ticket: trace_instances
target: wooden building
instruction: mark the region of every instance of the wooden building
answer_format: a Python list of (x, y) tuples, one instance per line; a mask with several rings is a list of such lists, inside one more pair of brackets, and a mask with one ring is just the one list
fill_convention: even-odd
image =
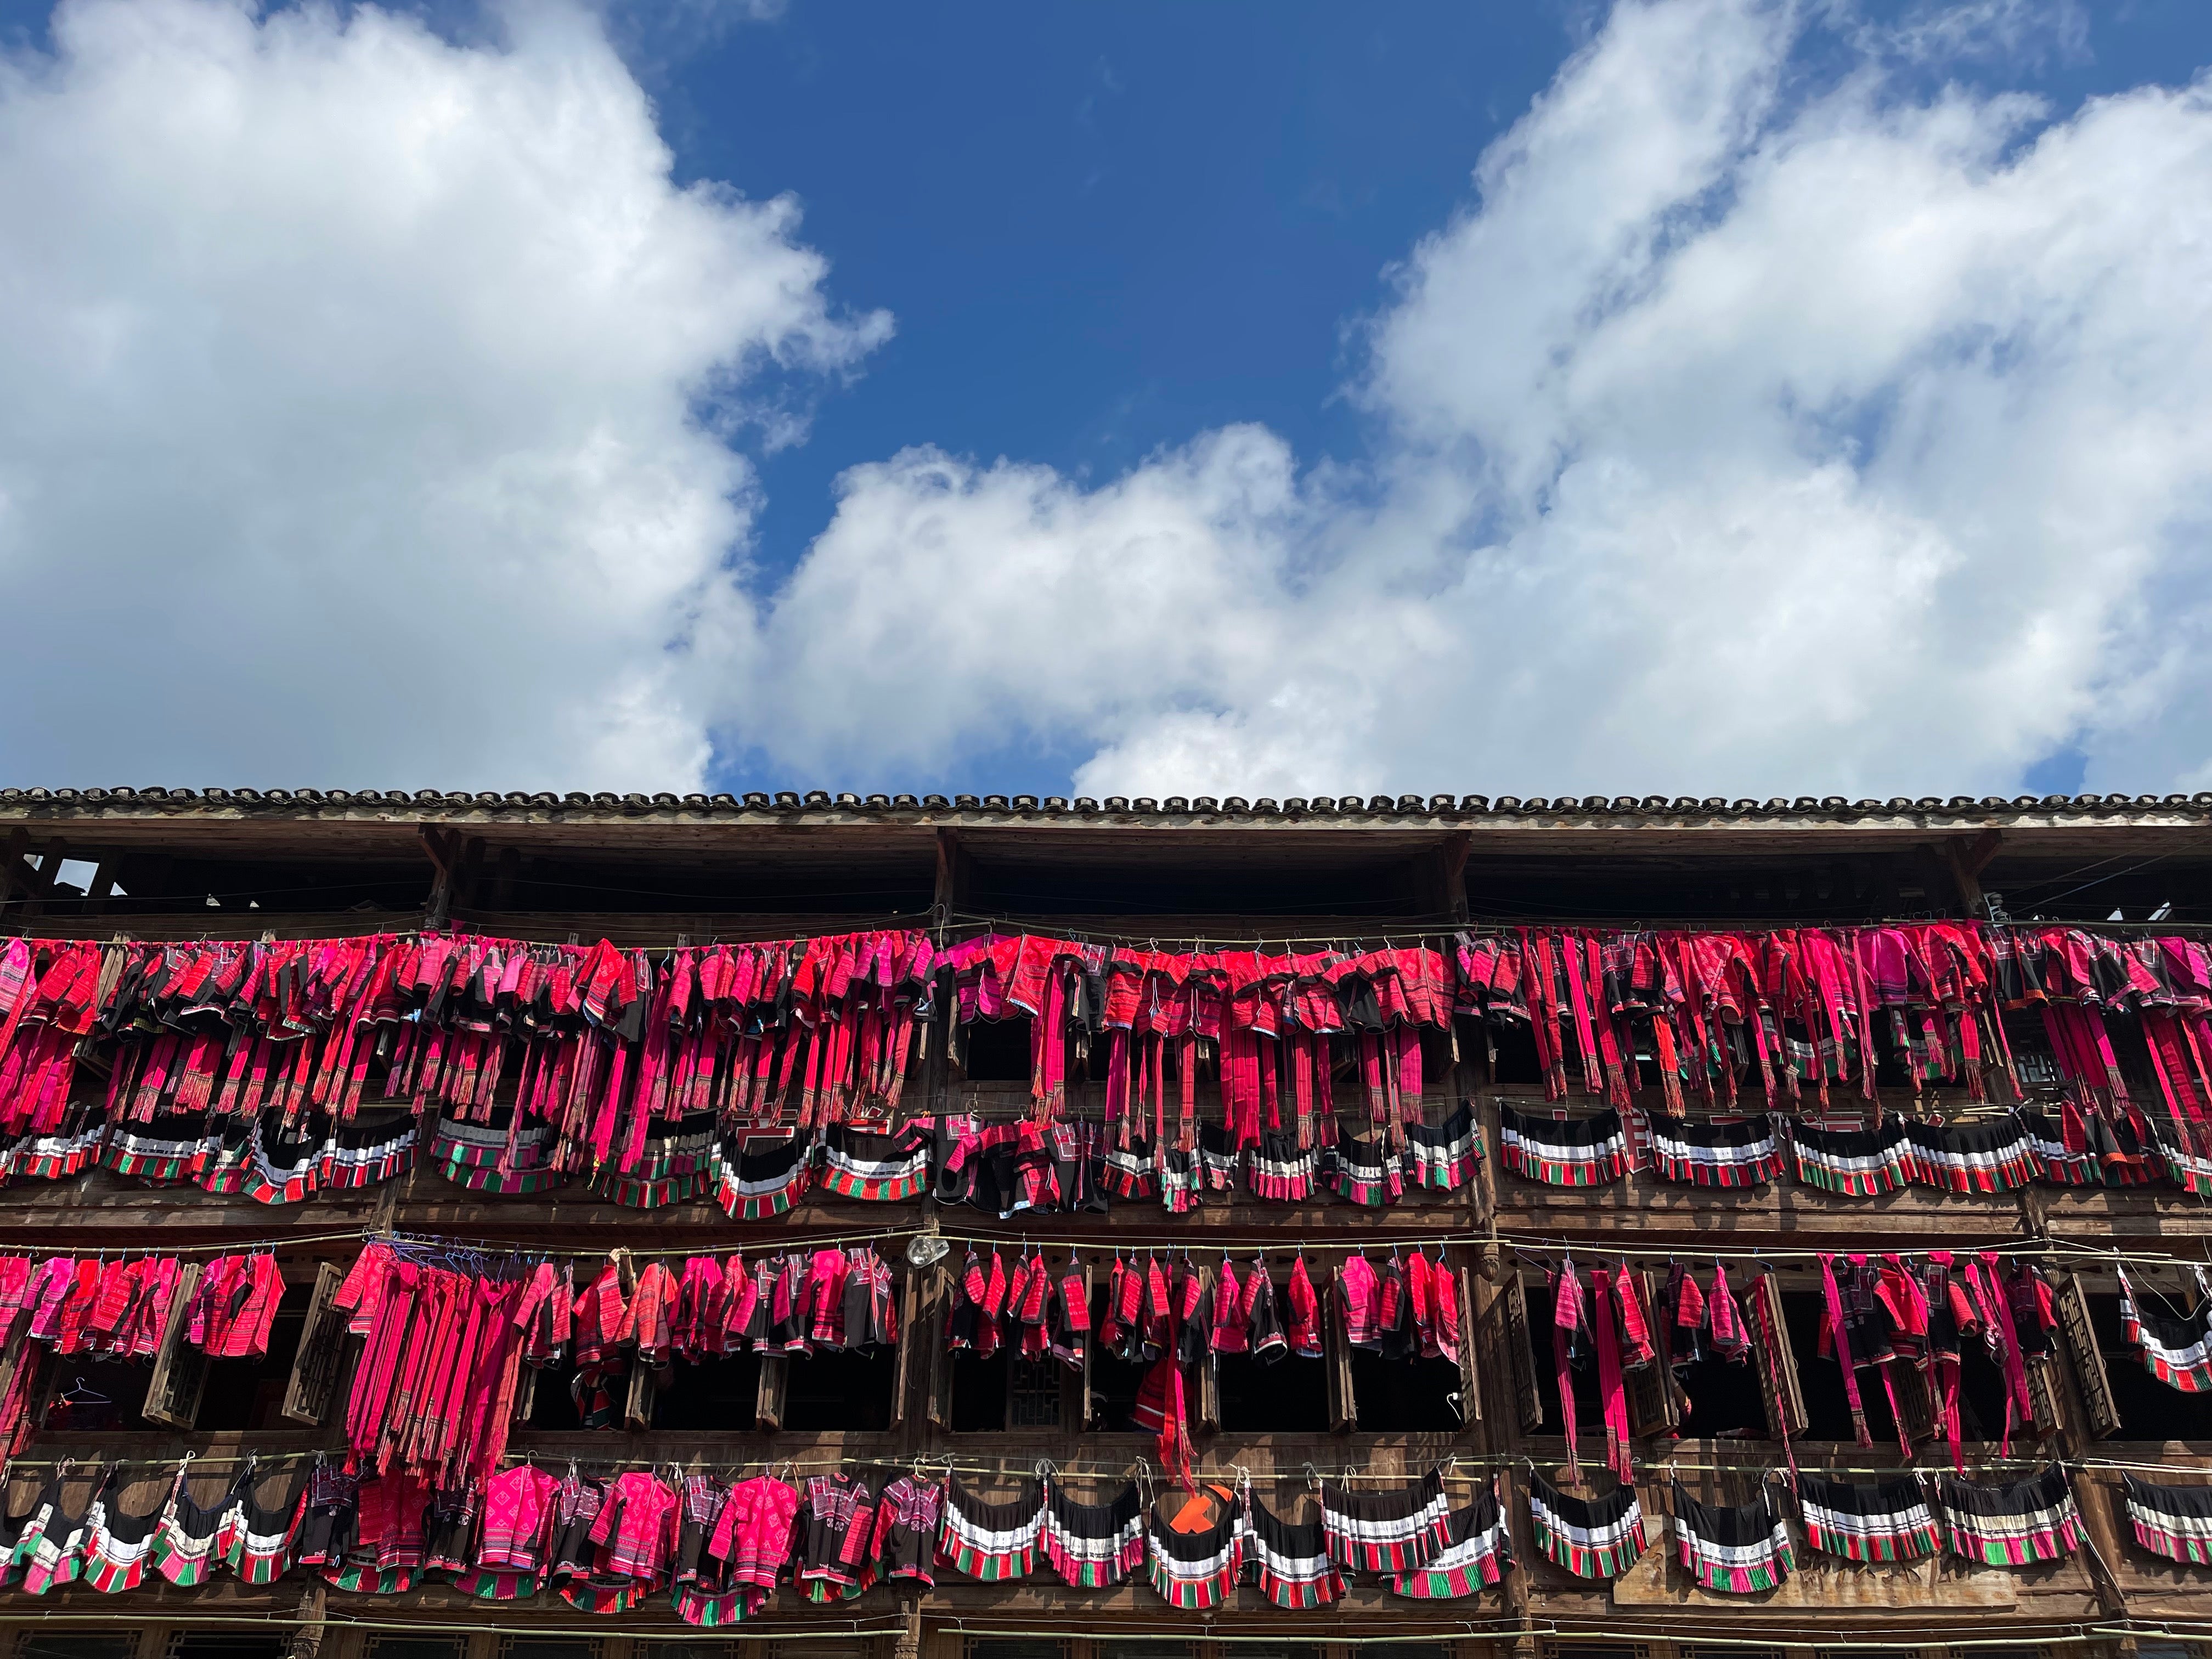
[[(1070, 1478), (1113, 1481), (1144, 1461), (1164, 1488), (1153, 1437), (1128, 1427), (1132, 1376), (1097, 1355), (1082, 1372), (947, 1353), (943, 1325), (967, 1240), (1103, 1267), (1119, 1249), (1332, 1262), (1350, 1251), (1430, 1247), (1464, 1286), (1463, 1361), (1390, 1365), (1350, 1348), (1334, 1308), (1320, 1364), (1206, 1361), (1191, 1413), (1200, 1479), (1241, 1480), (1289, 1513), (1317, 1477), (1450, 1474), (1460, 1494), (1500, 1478), (1519, 1563), (1499, 1586), (1458, 1601), (1408, 1601), (1357, 1581), (1336, 1607), (1287, 1613), (1245, 1590), (1208, 1613), (1173, 1611), (1141, 1581), (1079, 1592), (1040, 1571), (1015, 1584), (885, 1585), (837, 1607), (781, 1595), (762, 1616), (727, 1630), (689, 1630), (658, 1603), (601, 1618), (552, 1601), (477, 1601), (441, 1583), (387, 1596), (350, 1595), (303, 1571), (258, 1588), (222, 1575), (199, 1587), (0, 1594), (0, 1655), (73, 1659), (316, 1654), (332, 1659), (627, 1659), (786, 1647), (798, 1659), (1326, 1659), (1382, 1643), (1419, 1659), (1673, 1659), (1694, 1653), (2182, 1654), (2212, 1640), (2212, 1571), (2154, 1559), (2133, 1544), (2117, 1489), (2122, 1465), (2212, 1475), (2212, 1405), (2154, 1385), (2122, 1348), (2107, 1250), (2212, 1260), (2209, 1200), (2169, 1184), (1841, 1197), (1787, 1181), (1726, 1191), (1630, 1178), (1582, 1190), (1517, 1179), (1498, 1160), (1500, 1106), (1553, 1110), (1534, 1069), (1466, 1019), (1429, 1041), (1424, 1103), (1432, 1119), (1475, 1102), (1487, 1154), (1472, 1185), (1369, 1211), (1323, 1197), (1286, 1207), (1228, 1198), (1170, 1217), (1154, 1204), (1006, 1220), (922, 1200), (897, 1207), (816, 1197), (793, 1215), (740, 1223), (705, 1199), (641, 1212), (577, 1184), (530, 1198), (472, 1194), (424, 1164), (386, 1184), (281, 1205), (145, 1184), (102, 1169), (0, 1190), (9, 1253), (206, 1255), (230, 1243), (274, 1242), (288, 1288), (266, 1361), (58, 1370), (46, 1386), (118, 1401), (114, 1425), (74, 1431), (44, 1418), (9, 1469), (9, 1514), (65, 1470), (69, 1505), (111, 1464), (129, 1507), (155, 1502), (189, 1451), (205, 1484), (252, 1454), (277, 1490), (317, 1449), (339, 1453), (346, 1348), (324, 1325), (331, 1283), (373, 1234), (393, 1232), (647, 1259), (884, 1234), (906, 1316), (897, 1352), (839, 1364), (747, 1358), (690, 1369), (663, 1394), (634, 1395), (622, 1428), (586, 1431), (548, 1386), (510, 1443), (548, 1467), (950, 1467), (990, 1492), (1045, 1461)], [(2212, 920), (2212, 795), (1936, 800), (1121, 799), (0, 789), (0, 933), (59, 939), (304, 939), (428, 929), (640, 949), (906, 927), (953, 939), (988, 927), (1170, 948), (1380, 944), (1537, 926), (1757, 929), (1935, 917), (2081, 922), (2114, 933), (2190, 933)], [(1833, 1366), (1817, 1357), (1820, 1254), (2066, 1245), (2053, 1279), (2090, 1324), (2096, 1375), (2075, 1342), (2036, 1371), (2038, 1413), (2006, 1462), (2057, 1457), (2072, 1467), (2087, 1546), (2039, 1566), (1972, 1569), (1949, 1557), (1878, 1572), (1800, 1554), (1781, 1589), (1745, 1596), (1698, 1589), (1675, 1565), (1666, 1520), (1672, 1480), (1708, 1503), (1741, 1503), (1784, 1466), (1872, 1471), (1904, 1465), (1898, 1446), (1856, 1444)], [(1630, 1262), (1650, 1286), (1674, 1258), (1705, 1266), (1763, 1249), (1799, 1372), (1766, 1389), (1721, 1379), (1687, 1416), (1662, 1392), (1630, 1391), (1648, 1553), (1610, 1583), (1560, 1571), (1530, 1537), (1525, 1476), (1557, 1477), (1566, 1456), (1548, 1346), (1547, 1263)], [(1019, 1115), (1030, 1107), (1028, 1048), (1011, 1030), (952, 1045), (937, 1027), (922, 1034), (905, 1110)], [(908, 1266), (908, 1238), (933, 1231), (952, 1244), (945, 1262)], [(1885, 1086), (1885, 1106), (1924, 1115), (1929, 1090)], [(1077, 1075), (1068, 1109), (1095, 1115), (1102, 1085)], [(1583, 1467), (1602, 1464), (1585, 1416)]]

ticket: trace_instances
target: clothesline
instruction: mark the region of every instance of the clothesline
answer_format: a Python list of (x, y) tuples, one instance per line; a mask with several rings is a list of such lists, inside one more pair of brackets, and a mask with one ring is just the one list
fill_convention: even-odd
[[(1364, 1250), (1508, 1249), (1533, 1265), (1549, 1265), (1549, 1255), (1580, 1255), (1589, 1260), (1781, 1262), (1814, 1261), (1850, 1252), (1832, 1246), (1623, 1243), (1617, 1234), (1595, 1233), (1584, 1237), (1508, 1228), (1445, 1233), (1286, 1236), (1284, 1228), (1204, 1233), (1115, 1233), (1080, 1238), (1008, 1224), (1001, 1231), (950, 1231), (918, 1223), (909, 1225), (825, 1234), (750, 1231), (726, 1240), (708, 1234), (662, 1243), (635, 1242), (568, 1246), (507, 1237), (362, 1227), (310, 1233), (233, 1235), (212, 1243), (52, 1246), (30, 1254), (80, 1260), (90, 1256), (188, 1255), (287, 1252), (320, 1243), (379, 1239), (409, 1246), (471, 1249), (489, 1256), (602, 1261), (620, 1250), (641, 1261), (692, 1255), (757, 1255), (935, 1237), (951, 1244), (1087, 1253), (1102, 1259), (1131, 1252), (1210, 1255), (1218, 1251), (1324, 1259)], [(2101, 1263), (2176, 1269), (2212, 1265), (2212, 1235), (2200, 1240), (2194, 1255), (2064, 1238), (1963, 1237), (1952, 1232), (1920, 1243), (1873, 1237), (1859, 1241), (1859, 1254), (1914, 1255), (1937, 1249), (2053, 1260), (2092, 1267)]]
[[(1147, 1459), (1118, 1462), (1060, 1461), (1033, 1455), (992, 1458), (968, 1453), (927, 1452), (908, 1455), (846, 1454), (805, 1457), (703, 1455), (697, 1450), (576, 1456), (562, 1447), (511, 1447), (501, 1459), (500, 1468), (527, 1465), (599, 1473), (659, 1469), (741, 1472), (757, 1466), (762, 1474), (860, 1468), (930, 1474), (942, 1473), (1016, 1480), (1035, 1478), (1042, 1466), (1057, 1479), (1124, 1480), (1158, 1476)], [(217, 1455), (183, 1452), (140, 1457), (72, 1455), (52, 1459), (10, 1458), (0, 1462), (0, 1483), (19, 1473), (71, 1471), (91, 1480), (111, 1469), (181, 1470), (188, 1480), (195, 1471), (248, 1467), (276, 1469), (343, 1459), (343, 1447)], [(1402, 1484), (1417, 1476), (1404, 1469), (1376, 1469), (1304, 1460), (1297, 1463), (1261, 1463), (1230, 1456), (1193, 1469), (1200, 1482), (1233, 1478), (1258, 1481)], [(2185, 1462), (2045, 1455), (1970, 1455), (1964, 1467), (1972, 1474), (2060, 1468), (2080, 1473), (2201, 1474), (2212, 1478), (2212, 1458)], [(1447, 1484), (1480, 1486), (1498, 1472), (1542, 1471), (1546, 1462), (1526, 1454), (1458, 1451), (1437, 1459), (1431, 1466)], [(1802, 1451), (1808, 1443), (1796, 1438), (1800, 1470), (1822, 1476), (1849, 1475), (1898, 1479), (1959, 1472), (1921, 1463), (1830, 1463)], [(1784, 1475), (1771, 1461), (1750, 1463), (1701, 1462), (1662, 1455), (1635, 1465), (1638, 1482), (1692, 1473)]]

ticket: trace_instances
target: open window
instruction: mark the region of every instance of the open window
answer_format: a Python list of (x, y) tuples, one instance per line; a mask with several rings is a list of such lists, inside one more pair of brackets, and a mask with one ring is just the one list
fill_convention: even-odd
[(1221, 1431), (1233, 1433), (1323, 1432), (1330, 1427), (1328, 1377), (1324, 1364), (1286, 1356), (1269, 1365), (1246, 1355), (1220, 1355), (1216, 1359)]
[[(1085, 1363), (1077, 1367), (1048, 1352), (1033, 1358), (1019, 1354), (1015, 1334), (988, 1355), (945, 1349), (945, 1323), (954, 1302), (951, 1267), (937, 1273), (928, 1297), (933, 1315), (918, 1338), (928, 1344), (932, 1382), (930, 1420), (958, 1434), (1127, 1427), (1127, 1410), (1115, 1421), (1093, 1421), (1099, 1405), (1093, 1380), (1103, 1375), (1118, 1383), (1120, 1370), (1131, 1372), (1127, 1403), (1133, 1406), (1139, 1368), (1128, 1366), (1098, 1350), (1095, 1335), (1105, 1312), (1106, 1290), (1084, 1268), (1092, 1334), (1083, 1340)], [(1066, 1255), (1046, 1257), (1055, 1285), (1069, 1267)]]
[(2212, 1440), (2212, 1394), (2181, 1392), (2150, 1374), (2136, 1349), (2124, 1338), (2117, 1292), (2083, 1295), (2084, 1310), (2106, 1376), (2115, 1424), (2114, 1438), (2149, 1442)]

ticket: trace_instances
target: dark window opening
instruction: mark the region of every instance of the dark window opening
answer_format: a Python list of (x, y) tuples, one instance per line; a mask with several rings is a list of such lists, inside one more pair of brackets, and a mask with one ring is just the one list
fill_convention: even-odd
[(575, 1431), (583, 1425), (572, 1394), (576, 1369), (573, 1361), (565, 1357), (557, 1363), (536, 1371), (527, 1423), (531, 1428), (549, 1431)]
[(2212, 1439), (2212, 1395), (2182, 1392), (2159, 1380), (2148, 1370), (2138, 1351), (2124, 1339), (2117, 1295), (2087, 1297), (2093, 1331), (2104, 1358), (2113, 1400), (2120, 1421), (2118, 1439), (2149, 1441)]
[[(1820, 1294), (1785, 1293), (1782, 1301), (1808, 1419), (1805, 1439), (1852, 1443), (1856, 1435), (1840, 1365), (1819, 1352), (1820, 1336), (1826, 1322), (1825, 1301)], [(1960, 1375), (1960, 1439), (1966, 1442), (1995, 1442), (2005, 1437), (2007, 1387), (2002, 1371), (1978, 1340), (1968, 1340), (1961, 1345)], [(1896, 1444), (1899, 1432), (1881, 1367), (1860, 1366), (1856, 1372), (1862, 1407), (1872, 1443), (1878, 1447)], [(1910, 1364), (1901, 1361), (1897, 1375), (1902, 1381)], [(2027, 1426), (2015, 1422), (2012, 1431), (2018, 1437)]]
[(286, 1426), (281, 1410), (313, 1292), (312, 1285), (287, 1285), (271, 1323), (267, 1351), (262, 1359), (217, 1360), (209, 1364), (206, 1383), (195, 1426), (203, 1431), (243, 1431), (268, 1430)]
[[(1526, 1291), (1530, 1339), (1545, 1434), (1560, 1436), (1565, 1433), (1566, 1419), (1561, 1412), (1553, 1345), (1555, 1299), (1549, 1288), (1531, 1285)], [(1602, 1407), (1595, 1362), (1569, 1368), (1568, 1376), (1577, 1427), (1602, 1427)]]
[(68, 1633), (28, 1631), (20, 1633), (11, 1651), (16, 1659), (136, 1659), (139, 1644), (138, 1633)]
[(234, 1632), (179, 1632), (170, 1636), (166, 1651), (167, 1659), (285, 1659), (290, 1649), (290, 1638), (283, 1634), (250, 1634)]
[(1073, 1419), (1079, 1409), (1069, 1398), (1079, 1383), (1077, 1374), (1057, 1360), (1030, 1361), (1004, 1348), (985, 1358), (964, 1352), (952, 1355), (952, 1392), (950, 1428), (955, 1433), (994, 1433), (1011, 1429), (1054, 1429)]
[[(1692, 1438), (1735, 1437), (1757, 1439), (1767, 1437), (1767, 1417), (1754, 1354), (1741, 1364), (1710, 1358), (1678, 1369), (1674, 1377), (1688, 1397), (1686, 1408), (1677, 1400), (1679, 1435)], [(1564, 1435), (1565, 1425), (1559, 1413), (1556, 1372), (1551, 1342), (1555, 1300), (1549, 1289), (1531, 1285), (1526, 1291), (1538, 1394), (1543, 1413), (1543, 1432)], [(1602, 1433), (1604, 1417), (1595, 1358), (1569, 1370), (1578, 1431)], [(1362, 1427), (1365, 1427), (1365, 1395), (1360, 1394)]]
[[(1784, 1293), (1782, 1299), (1789, 1339), (1796, 1359), (1800, 1389), (1805, 1405), (1808, 1425), (1803, 1437), (1808, 1440), (1855, 1443), (1857, 1438), (1840, 1365), (1819, 1352), (1820, 1336), (1826, 1318), (1823, 1296), (1811, 1293)], [(1859, 1393), (1869, 1431), (1876, 1447), (1896, 1444), (1896, 1425), (1878, 1371), (1869, 1368), (1857, 1371)], [(1760, 1363), (1755, 1343), (1753, 1364)]]
[(1028, 1018), (1013, 1017), (994, 1020), (978, 1020), (967, 1028), (963, 1073), (969, 1081), (1027, 1081), (1031, 1078), (1030, 1021)]
[[(1321, 1363), (1286, 1358), (1266, 1365), (1246, 1355), (1225, 1355), (1218, 1358), (1221, 1429), (1232, 1432), (1291, 1432), (1326, 1431), (1329, 1426), (1326, 1366)], [(1365, 1416), (1364, 1395), (1361, 1398), (1363, 1428)]]
[[(755, 1354), (744, 1353), (692, 1364), (676, 1361), (664, 1376), (653, 1404), (653, 1422), (657, 1430), (697, 1431), (750, 1428), (755, 1425), (761, 1360)], [(539, 1420), (539, 1412), (565, 1408), (566, 1427), (580, 1426), (566, 1380), (574, 1374), (571, 1367), (555, 1389), (555, 1374), (550, 1371), (541, 1379), (532, 1415), (533, 1426), (556, 1426)], [(550, 1389), (560, 1395), (561, 1407), (548, 1407), (544, 1396)]]
[(1763, 1438), (1768, 1434), (1765, 1403), (1753, 1358), (1740, 1364), (1709, 1358), (1677, 1369), (1675, 1376), (1688, 1400), (1681, 1408), (1679, 1431), (1682, 1437), (1695, 1438), (1733, 1437)]
[(599, 1659), (601, 1644), (594, 1638), (509, 1635), (501, 1638), (498, 1659)]
[(961, 1351), (949, 1356), (952, 1370), (950, 1429), (956, 1433), (1000, 1432), (1006, 1427), (1011, 1357), (1004, 1349), (985, 1358)]
[(1486, 1027), (1488, 1036), (1496, 1049), (1494, 1083), (1503, 1085), (1531, 1085), (1542, 1083), (1544, 1076), (1531, 1030), (1526, 1020), (1513, 1020), (1503, 1024), (1491, 1023)]
[(1352, 1356), (1352, 1385), (1358, 1428), (1363, 1432), (1457, 1432), (1464, 1425), (1454, 1397), (1459, 1394), (1463, 1378), (1458, 1364), (1441, 1358), (1406, 1361), (1355, 1349)]
[(52, 1386), (42, 1425), (46, 1431), (62, 1434), (115, 1431), (167, 1432), (167, 1425), (153, 1423), (141, 1415), (151, 1376), (151, 1361), (97, 1360), (82, 1357), (56, 1358), (51, 1368)]
[(1093, 1288), (1091, 1310), (1092, 1331), (1090, 1365), (1090, 1390), (1092, 1417), (1089, 1427), (1095, 1431), (1133, 1431), (1136, 1428), (1131, 1415), (1149, 1364), (1128, 1362), (1107, 1350), (1095, 1336), (1103, 1322), (1108, 1297), (1108, 1286), (1100, 1284)]
[(887, 1350), (822, 1352), (810, 1357), (793, 1356), (787, 1360), (787, 1372), (782, 1421), (787, 1430), (813, 1431), (840, 1430), (859, 1432), (882, 1432), (890, 1426), (896, 1370), (896, 1352)]
[(366, 1650), (366, 1659), (465, 1659), (465, 1644), (459, 1637), (371, 1635)]
[(1048, 1639), (969, 1638), (966, 1646), (966, 1659), (1064, 1659), (1067, 1646), (1064, 1642)]
[(1010, 1391), (1007, 1426), (1012, 1429), (1051, 1428), (1060, 1426), (1061, 1399), (1066, 1367), (1049, 1360), (1041, 1363), (1016, 1358), (1010, 1366)]

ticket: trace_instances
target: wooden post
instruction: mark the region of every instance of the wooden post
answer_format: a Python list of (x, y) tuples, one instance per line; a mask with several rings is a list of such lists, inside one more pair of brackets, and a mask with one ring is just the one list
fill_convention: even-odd
[(1464, 873), (1471, 844), (1471, 833), (1462, 830), (1448, 833), (1433, 849), (1417, 855), (1413, 862), (1413, 892), (1425, 917), (1447, 919), (1454, 922), (1464, 922), (1469, 915)]
[(1991, 827), (1972, 838), (1961, 836), (1949, 837), (1943, 844), (1943, 852), (1963, 909), (1969, 916), (1986, 915), (1986, 902), (1979, 879), (1980, 873), (1993, 859), (2002, 843), (2002, 831)]
[(453, 836), (428, 823), (417, 824), (418, 841), (435, 872), (433, 884), (425, 901), (425, 927), (434, 929), (445, 927), (451, 911), (458, 854)]
[(105, 910), (106, 900), (118, 877), (122, 860), (116, 855), (110, 854), (100, 860), (87, 890), (83, 908), (87, 914), (99, 914)]

